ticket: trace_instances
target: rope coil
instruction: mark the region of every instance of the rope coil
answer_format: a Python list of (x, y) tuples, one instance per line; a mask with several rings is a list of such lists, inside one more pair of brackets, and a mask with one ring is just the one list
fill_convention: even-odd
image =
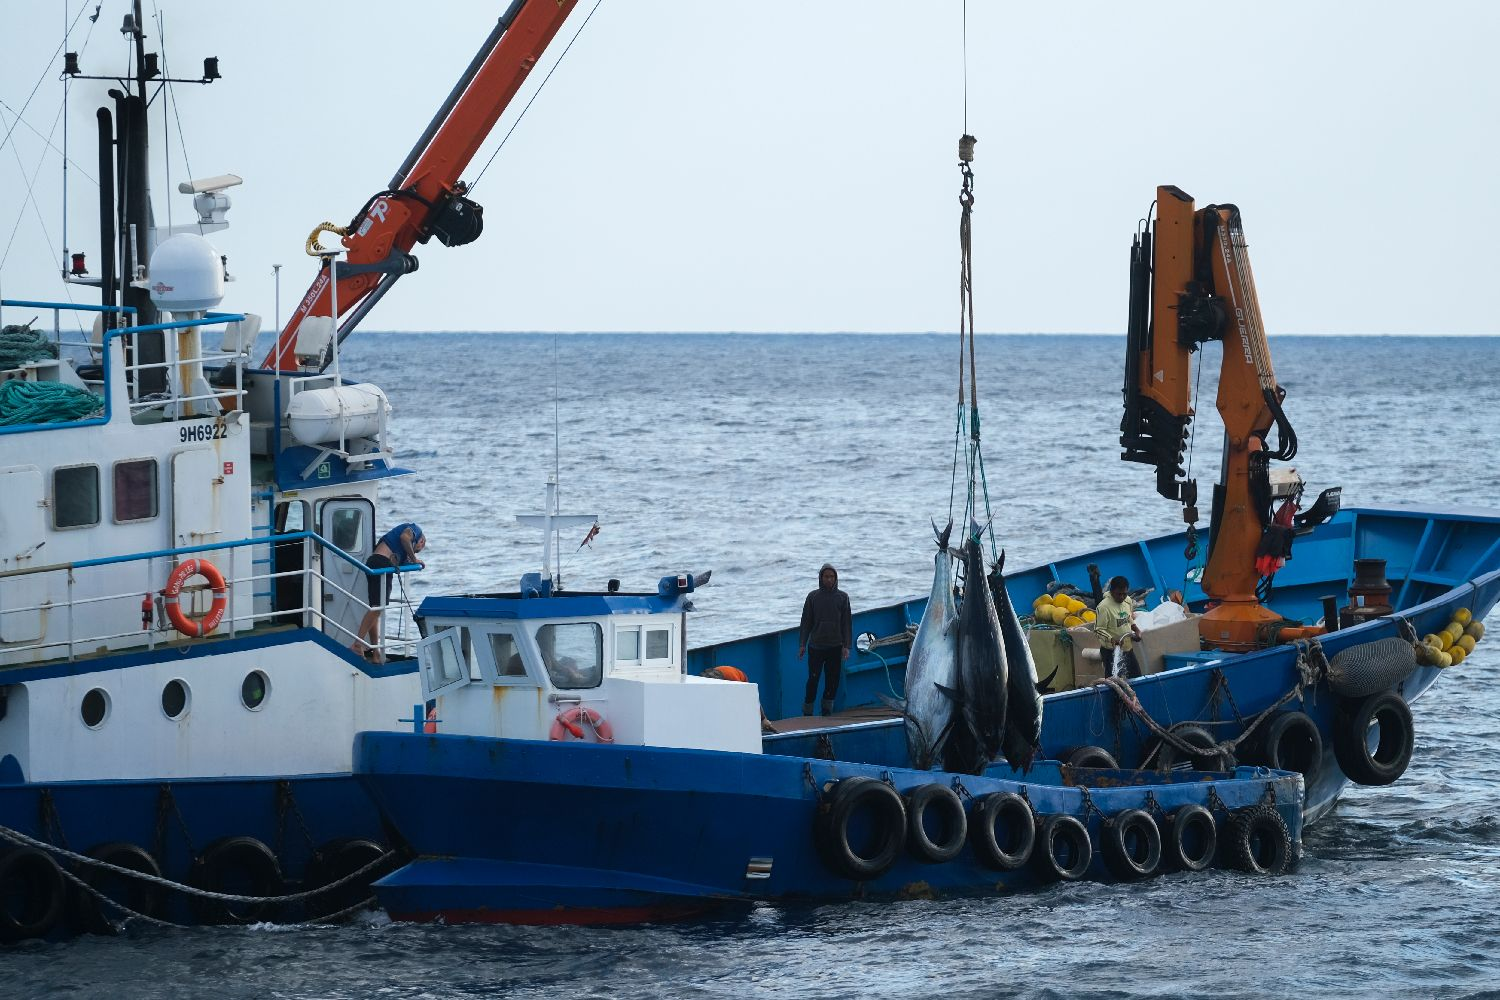
[(103, 410), (105, 403), (103, 398), (89, 391), (61, 382), (37, 382), (19, 379), (12, 379), (0, 383), (0, 426), (11, 426), (46, 423), (63, 423), (86, 418)]

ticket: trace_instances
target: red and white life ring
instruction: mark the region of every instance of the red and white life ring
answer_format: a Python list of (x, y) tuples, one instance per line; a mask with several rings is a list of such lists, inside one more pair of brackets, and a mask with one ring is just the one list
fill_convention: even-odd
[(596, 738), (593, 742), (612, 743), (614, 738), (611, 725), (598, 711), (580, 704), (572, 706), (557, 715), (551, 727), (549, 736), (552, 741), (569, 741), (573, 740), (586, 741), (584, 727), (580, 722), (585, 722)]
[[(223, 576), (213, 564), (205, 560), (188, 559), (177, 566), (172, 573), (163, 592), (165, 611), (175, 629), (186, 636), (199, 637), (212, 633), (222, 621), (227, 608), (227, 589)], [(196, 575), (201, 576), (208, 582), (213, 598), (210, 610), (202, 619), (195, 619), (189, 616), (179, 603), (181, 591), (188, 580)]]

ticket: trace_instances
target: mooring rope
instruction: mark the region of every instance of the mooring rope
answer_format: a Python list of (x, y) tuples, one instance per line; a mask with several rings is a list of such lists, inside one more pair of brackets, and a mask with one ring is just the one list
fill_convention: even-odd
[[(1220, 754), (1232, 756), (1266, 719), (1294, 699), (1302, 697), (1304, 690), (1316, 684), (1326, 672), (1327, 660), (1316, 638), (1296, 642), (1298, 679), (1278, 700), (1251, 718), (1240, 734), (1231, 739), (1223, 740), (1208, 748), (1188, 743), (1170, 728), (1161, 725), (1143, 707), (1134, 689), (1125, 678), (1114, 676), (1106, 677), (1100, 682), (1114, 692), (1125, 709), (1144, 723), (1161, 741), (1142, 762), (1143, 766), (1158, 755), (1161, 745), (1168, 745), (1190, 757), (1205, 757)], [(1227, 692), (1227, 678), (1223, 686)]]
[(396, 851), (388, 851), (359, 869), (334, 882), (309, 890), (278, 896), (251, 896), (217, 892), (176, 882), (166, 878), (119, 866), (42, 841), (5, 826), (0, 826), (0, 838), (22, 846), (33, 847), (77, 863), (207, 900), (232, 903), (286, 904), (310, 899), (346, 885), (360, 877), (373, 871), (396, 855)]

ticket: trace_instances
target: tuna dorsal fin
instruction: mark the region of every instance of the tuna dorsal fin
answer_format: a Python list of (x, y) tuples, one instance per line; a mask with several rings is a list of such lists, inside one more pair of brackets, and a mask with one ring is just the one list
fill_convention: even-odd
[(953, 703), (961, 705), (963, 701), (962, 695), (955, 689), (939, 683), (935, 683), (935, 688), (951, 700)]
[(1045, 678), (1035, 683), (1038, 693), (1043, 694), (1052, 693), (1051, 683), (1056, 676), (1061, 666), (1058, 666)]

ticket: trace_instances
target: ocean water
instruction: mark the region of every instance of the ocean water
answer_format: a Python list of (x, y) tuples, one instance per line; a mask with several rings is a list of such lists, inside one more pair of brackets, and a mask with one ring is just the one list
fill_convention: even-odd
[[(1418, 738), (1412, 767), (1394, 787), (1352, 790), (1305, 838), (1306, 858), (1294, 874), (1264, 881), (1226, 872), (1164, 877), (1140, 886), (1068, 885), (1017, 897), (756, 908), (731, 920), (621, 929), (398, 926), (376, 917), (341, 927), (150, 930), (0, 951), (0, 979), (10, 996), (248, 997), (1188, 997), (1327, 996), (1500, 997), (1500, 642), (1489, 640), (1414, 707)], [(399, 462), (418, 473), (387, 488), (383, 521), (420, 520), (429, 535), (428, 571), (411, 583), (412, 594), (514, 588), (519, 573), (539, 568), (540, 539), (514, 525), (512, 514), (541, 510), (545, 477), (559, 473), (565, 511), (600, 514), (603, 530), (588, 548), (563, 545), (566, 585), (648, 587), (665, 572), (714, 570), (690, 623), (690, 645), (791, 625), (821, 563), (833, 561), (857, 609), (927, 592), (930, 582), (930, 521), (949, 517), (959, 350), (954, 336), (360, 334), (346, 345), (342, 368), (381, 384), (392, 398)], [(1309, 495), (1341, 484), (1345, 502), (1500, 505), (1500, 338), (1279, 338), (1272, 343)], [(1117, 460), (1123, 339), (1115, 337), (989, 336), (978, 339), (978, 386), (993, 522), (1014, 566), (1179, 528), (1179, 509), (1155, 495), (1152, 470)], [(1202, 374), (1192, 471), (1207, 484), (1217, 471), (1221, 434), (1212, 405), (1219, 353), (1209, 350)]]

